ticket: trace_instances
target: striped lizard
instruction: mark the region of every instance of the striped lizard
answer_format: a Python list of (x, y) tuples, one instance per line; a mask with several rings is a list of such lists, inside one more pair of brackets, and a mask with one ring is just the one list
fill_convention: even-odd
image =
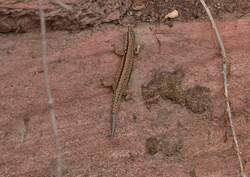
[(130, 77), (133, 68), (134, 58), (135, 54), (139, 54), (139, 48), (140, 46), (136, 44), (135, 37), (135, 33), (132, 27), (128, 25), (128, 28), (124, 44), (124, 51), (121, 63), (118, 70), (113, 87), (114, 92), (113, 97), (112, 104), (112, 108), (111, 115), (112, 113), (111, 132), (111, 138), (113, 138), (115, 134), (116, 126), (116, 120), (120, 105), (122, 97), (122, 96), (127, 88), (127, 87)]

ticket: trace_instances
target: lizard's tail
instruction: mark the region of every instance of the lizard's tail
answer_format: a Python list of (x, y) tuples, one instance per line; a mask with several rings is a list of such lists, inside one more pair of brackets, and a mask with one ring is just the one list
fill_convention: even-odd
[(112, 118), (111, 127), (111, 138), (114, 138), (116, 127), (116, 115), (114, 114), (112, 114)]

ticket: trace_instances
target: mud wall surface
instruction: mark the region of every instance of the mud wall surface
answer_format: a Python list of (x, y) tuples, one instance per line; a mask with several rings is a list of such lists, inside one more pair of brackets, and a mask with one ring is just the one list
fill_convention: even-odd
[[(112, 143), (108, 137), (110, 133), (110, 114), (112, 98), (112, 93), (111, 89), (103, 87), (101, 82), (102, 78), (112, 78), (121, 60), (113, 52), (113, 44), (119, 44), (126, 29), (125, 27), (113, 27), (102, 29), (96, 32), (84, 31), (77, 33), (70, 33), (66, 31), (52, 31), (48, 32), (49, 65), (51, 85), (55, 101), (55, 106), (59, 128), (59, 136), (63, 147), (64, 161), (64, 175), (73, 177), (80, 176), (124, 176), (193, 177), (197, 176), (234, 177), (239, 175), (239, 166), (225, 112), (223, 89), (223, 80), (221, 72), (221, 60), (214, 35), (209, 22), (176, 23), (171, 29), (167, 25), (158, 27), (156, 35), (155, 26), (142, 25), (135, 28), (136, 33), (143, 45), (141, 52), (136, 58), (129, 86), (132, 97), (122, 101), (117, 121), (117, 135)], [(0, 34), (0, 81), (0, 176), (23, 177), (40, 177), (55, 176), (55, 148), (47, 105), (47, 99), (43, 79), (43, 73), (40, 48), (40, 35), (39, 30), (22, 34)], [(249, 116), (250, 92), (249, 88), (250, 84), (249, 72), (250, 42), (249, 20), (249, 16), (238, 20), (223, 21), (218, 23), (224, 41), (231, 65), (229, 87), (233, 116), (246, 171), (250, 175), (250, 161), (249, 140), (250, 129)]]
[[(132, 176), (183, 177), (239, 177), (239, 166), (230, 129), (225, 111), (221, 59), (216, 41), (205, 11), (198, 0), (62, 0), (69, 8), (64, 7), (52, 0), (42, 2), (46, 15), (46, 22), (48, 34), (49, 73), (59, 128), (59, 136), (63, 149), (63, 166), (64, 176), (71, 177), (83, 176), (90, 177)], [(0, 145), (0, 177), (46, 177), (55, 176), (56, 168), (56, 155), (45, 90), (41, 57), (40, 25), (37, 0), (0, 0)], [(233, 117), (246, 172), (250, 176), (250, 116), (250, 72), (249, 68), (250, 64), (250, 22), (250, 0), (206, 0), (219, 26), (228, 56), (230, 69), (229, 75), (229, 90)], [(121, 46), (126, 24), (135, 24), (135, 31), (142, 49), (136, 58), (128, 89), (128, 94), (122, 101), (117, 121), (117, 134), (114, 141), (110, 141), (110, 113), (112, 102), (112, 90), (103, 86), (103, 81), (114, 77), (121, 60), (114, 53), (113, 46)], [(177, 18), (169, 19), (164, 16), (176, 9), (179, 14)]]

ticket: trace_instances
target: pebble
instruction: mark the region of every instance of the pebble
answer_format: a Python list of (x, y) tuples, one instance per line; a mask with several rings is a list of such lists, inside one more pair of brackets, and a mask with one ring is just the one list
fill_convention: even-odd
[(178, 15), (179, 15), (177, 10), (173, 10), (172, 12), (168, 13), (165, 17), (165, 18), (169, 18), (172, 19), (178, 17)]

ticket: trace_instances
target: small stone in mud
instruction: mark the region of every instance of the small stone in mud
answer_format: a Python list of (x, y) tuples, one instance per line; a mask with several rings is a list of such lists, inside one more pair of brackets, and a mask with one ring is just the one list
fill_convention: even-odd
[(187, 90), (186, 93), (186, 98), (185, 103), (186, 107), (192, 111), (192, 112), (196, 113), (200, 113), (200, 114), (211, 110), (212, 103), (211, 98), (210, 92), (211, 92), (209, 88), (197, 85), (197, 86), (194, 87)]
[(146, 142), (146, 149), (149, 154), (152, 155), (156, 154), (158, 151), (159, 142), (156, 138), (152, 137), (151, 137), (147, 139)]
[(145, 4), (139, 3), (135, 3), (132, 5), (132, 9), (136, 11), (138, 11), (142, 10), (146, 7)]

